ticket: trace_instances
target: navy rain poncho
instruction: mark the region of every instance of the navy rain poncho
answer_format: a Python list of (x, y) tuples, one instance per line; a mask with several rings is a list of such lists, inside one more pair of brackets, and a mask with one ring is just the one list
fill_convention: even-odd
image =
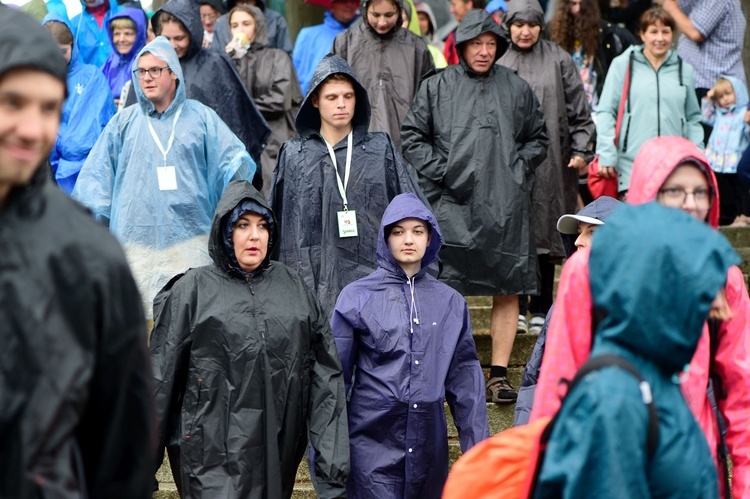
[[(317, 294), (326, 313), (330, 316), (339, 293), (346, 285), (367, 275), (377, 268), (376, 254), (379, 222), (388, 204), (396, 195), (406, 192), (420, 192), (415, 177), (387, 134), (382, 132), (367, 133), (370, 117), (370, 105), (366, 91), (354, 76), (348, 64), (338, 56), (330, 55), (322, 60), (313, 76), (308, 94), (296, 118), (296, 126), (300, 137), (286, 142), (280, 152), (272, 184), (270, 199), (280, 224), (281, 241), (278, 250), (278, 259), (298, 271)], [(337, 212), (343, 210), (343, 202), (338, 187), (336, 173), (320, 131), (320, 114), (312, 104), (312, 93), (329, 76), (336, 73), (348, 75), (354, 83), (356, 106), (353, 121), (353, 145), (351, 174), (346, 192), (350, 210), (357, 211), (358, 237), (339, 238)], [(345, 164), (347, 138), (333, 146), (339, 166)]]
[[(76, 45), (74, 42), (68, 67), (67, 84), (68, 94), (63, 106), (59, 130), (56, 143), (49, 156), (53, 177), (60, 188), (70, 195), (75, 185), (80, 171), (90, 151), (116, 110), (113, 98), (106, 80), (97, 67), (82, 62)], [(63, 24), (72, 32), (71, 25), (66, 18), (56, 13), (51, 13), (44, 17), (42, 25), (51, 21)]]
[(714, 297), (725, 285), (728, 268), (740, 260), (724, 237), (709, 226), (676, 209), (663, 207), (653, 202), (646, 205), (620, 207), (594, 235), (591, 250), (578, 251), (567, 265), (588, 262), (594, 311), (603, 318), (595, 334), (591, 357), (612, 354), (625, 358), (637, 368), (650, 386), (659, 419), (659, 443), (654, 455), (649, 458), (646, 445), (649, 416), (638, 380), (618, 367), (608, 367), (586, 377), (570, 392), (561, 408), (542, 463), (535, 498), (625, 497), (630, 498), (716, 498), (719, 491), (715, 464), (704, 436), (675, 380), (694, 354)]
[[(189, 268), (209, 263), (207, 242), (213, 214), (227, 184), (234, 179), (251, 179), (256, 170), (255, 165), (240, 141), (212, 110), (196, 101), (186, 99), (184, 80), (176, 54), (165, 37), (158, 38), (144, 47), (131, 68), (137, 69), (138, 58), (147, 51), (165, 62), (179, 78), (174, 101), (162, 114), (156, 113), (153, 103), (146, 98), (135, 75), (132, 84), (139, 103), (120, 112), (110, 121), (83, 166), (73, 197), (88, 207), (97, 219), (106, 224), (124, 246), (143, 297), (146, 310), (150, 312), (152, 298), (171, 277)], [(177, 189), (161, 190), (156, 169), (165, 165), (175, 166)], [(174, 129), (174, 141), (165, 159), (150, 132), (149, 122), (165, 148)]]
[[(489, 436), (484, 389), (485, 380), (477, 356), (467, 304), (461, 295), (427, 273), (427, 266), (436, 260), (443, 241), (435, 215), (413, 194), (403, 194), (395, 197), (384, 214), (378, 234), (378, 269), (370, 275), (347, 286), (340, 295), (332, 320), (332, 328), (342, 362), (349, 400), (349, 424), (352, 467), (346, 497), (389, 498), (439, 498), (448, 473), (449, 457), (444, 402), (448, 401), (459, 435), (462, 452)], [(424, 219), (432, 228), (432, 238), (423, 258), (421, 271), (411, 278), (407, 277), (390, 252), (385, 236), (385, 227), (406, 218)]]
[[(128, 7), (123, 9), (106, 21), (105, 25), (112, 51), (101, 70), (109, 82), (111, 92), (116, 99), (120, 98), (124, 84), (130, 80), (132, 75), (131, 70), (132, 62), (146, 43), (147, 37), (147, 20), (144, 12), (140, 9)], [(114, 43), (111, 27), (112, 20), (121, 18), (130, 19), (136, 24), (136, 39), (131, 49), (128, 53), (123, 55), (118, 53)]]
[[(325, 315), (312, 292), (295, 271), (270, 258), (271, 249), (278, 239), (275, 221), (266, 201), (248, 182), (231, 182), (214, 215), (208, 249), (214, 264), (189, 271), (172, 280), (155, 299), (155, 324), (151, 339), (159, 439), (159, 460), (166, 446), (175, 480), (182, 497), (229, 499), (278, 499), (292, 496), (296, 473), (309, 439), (316, 456), (314, 484), (320, 498), (342, 497), (349, 466), (349, 456), (344, 384), (336, 347)], [(249, 210), (259, 214), (269, 222), (269, 252), (258, 268), (248, 274), (240, 270), (231, 244), (233, 220)]]

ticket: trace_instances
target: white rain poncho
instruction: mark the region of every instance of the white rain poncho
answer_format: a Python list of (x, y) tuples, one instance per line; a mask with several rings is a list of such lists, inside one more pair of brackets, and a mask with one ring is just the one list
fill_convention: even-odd
[[(137, 77), (133, 76), (133, 84), (138, 100), (138, 106), (132, 106), (118, 113), (109, 123), (86, 160), (72, 196), (89, 208), (97, 219), (106, 224), (123, 245), (140, 289), (150, 319), (152, 298), (171, 277), (189, 268), (210, 264), (207, 243), (213, 214), (227, 184), (233, 179), (252, 180), (256, 166), (243, 145), (213, 110), (194, 100), (186, 99), (181, 68), (176, 54), (166, 38), (159, 37), (141, 50), (133, 65), (134, 71), (141, 56), (147, 51), (164, 61), (179, 79), (174, 102), (159, 116), (152, 103), (143, 94)], [(152, 134), (152, 130), (162, 144), (160, 148)], [(170, 136), (175, 134), (170, 148)]]

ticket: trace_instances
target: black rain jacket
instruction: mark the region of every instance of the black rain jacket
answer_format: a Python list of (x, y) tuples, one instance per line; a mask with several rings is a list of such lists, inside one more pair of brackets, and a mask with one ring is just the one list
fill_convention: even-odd
[[(535, 169), (545, 159), (549, 143), (541, 107), (530, 86), (509, 69), (496, 64), (483, 76), (473, 72), (461, 56), (460, 64), (451, 66), (423, 81), (402, 128), (404, 156), (417, 170), (420, 184), (437, 217), (444, 236), (444, 245), (440, 255), (444, 265), (440, 279), (464, 295), (499, 295), (538, 294), (536, 253), (531, 215), (531, 195)], [(483, 10), (472, 10), (464, 17), (456, 33), (458, 46), (484, 33), (494, 33), (502, 43), (500, 26)]]
[[(307, 96), (296, 118), (296, 126), (300, 137), (284, 143), (279, 155), (271, 190), (271, 204), (279, 220), (281, 241), (277, 248), (278, 259), (296, 270), (316, 293), (327, 315), (331, 317), (340, 291), (348, 284), (368, 275), (378, 267), (376, 254), (380, 219), (391, 200), (398, 194), (411, 191), (422, 197), (413, 173), (385, 132), (367, 132), (370, 118), (370, 105), (367, 92), (355, 77), (349, 65), (340, 56), (328, 55), (319, 64), (313, 76)], [(312, 93), (326, 78), (335, 73), (344, 73), (354, 81), (356, 104), (353, 122), (353, 146), (350, 179), (346, 191), (350, 210), (356, 211), (359, 236), (339, 238), (337, 211), (343, 211), (343, 201), (338, 188), (336, 173), (324, 141), (320, 134), (320, 113), (312, 104)], [(340, 169), (344, 170), (347, 142), (346, 138), (333, 146)]]
[(227, 188), (215, 212), (208, 251), (215, 264), (190, 270), (176, 277), (154, 298), (155, 325), (151, 341), (159, 435), (158, 458), (166, 446), (175, 480), (182, 497), (226, 498), (289, 498), (292, 494), (297, 470), (309, 439), (316, 453), (314, 483), (321, 498), (340, 497), (344, 493), (349, 467), (349, 448), (344, 381), (335, 343), (326, 317), (314, 295), (295, 271), (267, 256), (259, 268), (248, 275), (240, 271), (233, 254), (229, 257), (222, 235), (223, 221), (241, 201), (249, 198), (266, 213), (272, 228), (269, 246), (278, 241), (277, 225), (265, 200), (247, 181), (233, 181)]

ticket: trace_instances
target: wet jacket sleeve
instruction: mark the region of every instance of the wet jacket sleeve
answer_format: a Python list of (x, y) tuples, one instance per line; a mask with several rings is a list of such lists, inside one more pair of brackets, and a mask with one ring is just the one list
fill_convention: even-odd
[(331, 49), (331, 53), (338, 55), (344, 59), (344, 60), (348, 60), (348, 45), (347, 30), (338, 34), (335, 38)]
[[(180, 289), (174, 290), (175, 285), (184, 275), (180, 274), (171, 280), (154, 299), (154, 327), (151, 334), (150, 346), (153, 370), (153, 396), (156, 412), (157, 434), (157, 442), (153, 472), (157, 471), (163, 460), (164, 450), (168, 446), (170, 437), (175, 433), (179, 421), (182, 397), (186, 384), (189, 356), (192, 343), (189, 300), (184, 296)], [(179, 469), (180, 462), (171, 462), (172, 469)]]
[(683, 64), (684, 77), (684, 83), (686, 87), (685, 114), (686, 126), (685, 137), (702, 149), (704, 146), (704, 131), (701, 122), (701, 109), (696, 94), (691, 90), (695, 88), (694, 71), (692, 66), (688, 64)]
[(533, 405), (541, 367), (542, 359), (545, 349), (547, 333), (554, 308), (554, 303), (548, 312), (545, 320), (529, 359), (523, 371), (521, 385), (519, 388), (517, 400), (514, 413), (514, 427), (528, 423)]
[(387, 151), (385, 160), (387, 169), (392, 165), (388, 163), (392, 163), (393, 170), (396, 174), (396, 179), (397, 185), (393, 188), (389, 188), (388, 195), (390, 201), (396, 196), (403, 193), (415, 193), (425, 205), (429, 206), (428, 201), (424, 195), (419, 185), (416, 172), (412, 166), (408, 163), (397, 149), (392, 140), (388, 137), (389, 146)]
[[(582, 82), (572, 58), (563, 56), (561, 63), (561, 71), (564, 88), (569, 131), (571, 139), (571, 155), (580, 156), (588, 163), (593, 159), (594, 155), (590, 145), (595, 129), (594, 123), (591, 117), (591, 111)], [(569, 158), (564, 158), (565, 162)]]
[(568, 398), (552, 433), (540, 473), (534, 498), (549, 498), (616, 497), (641, 498), (650, 497), (646, 461), (647, 457), (643, 438), (638, 437), (647, 433), (648, 411), (642, 401), (637, 382), (630, 374), (616, 369), (617, 378), (612, 380), (617, 391), (600, 383), (593, 386), (584, 380)]
[(254, 101), (258, 110), (264, 113), (281, 113), (290, 110), (293, 104), (294, 87), (298, 84), (293, 75), (294, 69), (291, 59), (284, 54), (276, 52), (273, 62), (273, 67), (270, 76), (273, 80), (268, 87), (263, 89), (264, 92), (254, 97)]
[(464, 453), (481, 441), (489, 437), (489, 433), (485, 395), (485, 379), (477, 355), (473, 337), (468, 307), (464, 301), (462, 308), (454, 307), (462, 311), (463, 319), (463, 324), (445, 382), (446, 398), (458, 430), (461, 449)]
[(419, 70), (418, 79), (420, 79), (426, 75), (426, 74), (435, 69), (435, 65), (432, 56), (428, 47), (426, 43), (425, 43), (423, 52), (421, 56), (422, 66)]
[(355, 332), (358, 325), (358, 312), (360, 308), (358, 304), (354, 303), (354, 299), (349, 291), (345, 289), (339, 296), (334, 312), (331, 319), (331, 327), (341, 363), (345, 386), (345, 394), (350, 394), (353, 372), (357, 355), (357, 342), (355, 336)]
[[(96, 302), (100, 304), (93, 312), (100, 326), (98, 346), (92, 346), (92, 354), (96, 355), (96, 367), (89, 388), (86, 406), (78, 426), (81, 430), (78, 435), (86, 478), (89, 486), (89, 497), (120, 497), (149, 498), (150, 475), (153, 471), (151, 458), (154, 444), (152, 390), (150, 380), (151, 373), (146, 342), (145, 318), (138, 290), (123, 256), (121, 265), (108, 264), (98, 272), (102, 279)], [(99, 257), (93, 256), (90, 261), (96, 261)]]
[(578, 250), (568, 261), (563, 268), (559, 284), (557, 298), (547, 335), (546, 344), (532, 410), (529, 420), (534, 421), (542, 417), (553, 416), (560, 406), (560, 402), (558, 386), (561, 379), (571, 380), (577, 371), (587, 360), (591, 351), (592, 301), (589, 281), (588, 260), (589, 250)]
[(596, 132), (597, 136), (596, 151), (599, 156), (599, 163), (601, 167), (615, 167), (618, 163), (618, 150), (615, 144), (615, 130), (618, 111), (622, 92), (625, 74), (629, 59), (629, 51), (614, 59), (607, 74), (602, 92), (600, 96), (597, 111)]
[[(287, 167), (286, 152), (289, 142), (282, 145), (278, 155), (272, 178), (269, 196), (269, 203), (273, 212), (277, 214), (278, 234), (285, 234), (283, 223), (286, 218), (291, 218), (291, 213), (286, 216), (281, 216), (284, 212), (284, 208), (285, 184), (284, 179), (288, 176)], [(273, 247), (271, 258), (275, 260), (279, 259), (281, 244), (277, 244)]]
[(719, 330), (719, 337), (715, 367), (724, 385), (725, 398), (719, 400), (719, 408), (726, 422), (727, 431), (726, 439), (732, 461), (732, 497), (750, 497), (750, 432), (750, 393), (747, 389), (750, 385), (750, 343), (747, 338), (750, 333), (750, 300), (741, 270), (737, 266), (730, 268), (726, 290), (726, 296), (733, 314), (732, 318), (723, 322)]
[(308, 412), (309, 421), (308, 428), (310, 442), (315, 452), (314, 465), (315, 465), (314, 484), (316, 491), (322, 499), (345, 497), (345, 489), (349, 471), (349, 439), (344, 380), (335, 341), (325, 314), (311, 290), (308, 289), (309, 299), (315, 310), (315, 315), (312, 319), (312, 333), (311, 343), (314, 356), (311, 377), (311, 389)]
[(534, 172), (539, 165), (546, 159), (549, 140), (546, 131), (545, 119), (538, 100), (529, 85), (524, 85), (525, 90), (522, 97), (524, 102), (524, 113), (525, 121), (523, 127), (516, 136), (516, 143), (519, 144), (518, 155), (523, 160), (527, 170), (527, 174)]
[(709, 126), (713, 126), (715, 121), (716, 111), (716, 106), (713, 100), (708, 98), (704, 97), (701, 103), (701, 112), (702, 116), (701, 118), (702, 122)]

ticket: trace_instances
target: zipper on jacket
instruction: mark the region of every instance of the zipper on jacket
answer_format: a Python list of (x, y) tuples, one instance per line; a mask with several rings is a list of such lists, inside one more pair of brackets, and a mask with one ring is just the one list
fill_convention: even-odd
[(253, 286), (249, 275), (246, 275), (245, 278), (246, 281), (249, 286), (251, 293), (253, 296), (255, 295)]
[(657, 137), (661, 137), (660, 128), (660, 83), (659, 72), (666, 62), (665, 60), (660, 67), (659, 70), (655, 71), (656, 77), (657, 101)]

